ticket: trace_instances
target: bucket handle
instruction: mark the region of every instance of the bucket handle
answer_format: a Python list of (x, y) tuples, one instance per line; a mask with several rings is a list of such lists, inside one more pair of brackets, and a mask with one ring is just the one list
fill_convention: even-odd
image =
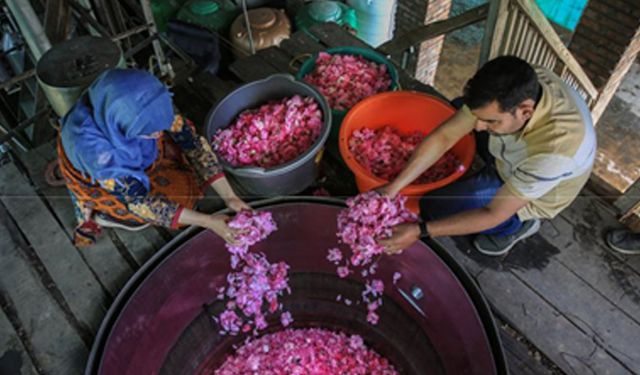
[(395, 85), (396, 87), (394, 91), (402, 91), (403, 89), (401, 84), (400, 81), (399, 76), (397, 80), (396, 78)]
[(303, 61), (307, 59), (312, 57), (312, 54), (308, 53), (304, 53), (293, 57), (290, 61), (289, 64), (289, 70), (296, 73), (299, 71), (302, 64), (301, 61)]
[(403, 90), (402, 86), (400, 82), (399, 69), (396, 65), (390, 58), (389, 56), (385, 56), (385, 57), (395, 69), (396, 70), (396, 74), (397, 76), (394, 83), (395, 83), (396, 89), (395, 87), (394, 91), (401, 91)]

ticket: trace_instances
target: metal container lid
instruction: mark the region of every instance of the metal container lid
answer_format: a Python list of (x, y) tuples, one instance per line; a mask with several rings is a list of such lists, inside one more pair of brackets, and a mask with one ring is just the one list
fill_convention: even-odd
[(41, 57), (36, 66), (36, 75), (41, 82), (49, 86), (63, 88), (86, 86), (92, 83), (95, 78), (103, 71), (118, 66), (122, 57), (119, 47), (109, 39), (90, 36), (83, 36), (68, 40), (54, 46)]
[(206, 0), (198, 0), (200, 1), (193, 2), (190, 6), (191, 11), (196, 14), (201, 15), (206, 15), (211, 14), (216, 12), (220, 9), (220, 5), (214, 1)]
[(249, 12), (249, 18), (252, 29), (260, 30), (264, 30), (268, 29), (274, 25), (277, 20), (277, 16), (276, 11), (270, 8), (259, 8)]
[(342, 14), (342, 10), (339, 5), (335, 2), (331, 1), (318, 1), (312, 3), (309, 5), (308, 12), (313, 19), (317, 21), (324, 22), (336, 21), (339, 20)]

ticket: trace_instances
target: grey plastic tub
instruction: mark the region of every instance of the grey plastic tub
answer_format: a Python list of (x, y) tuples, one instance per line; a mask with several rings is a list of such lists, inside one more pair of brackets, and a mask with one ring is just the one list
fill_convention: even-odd
[(331, 112), (327, 103), (323, 96), (311, 86), (305, 83), (298, 81), (292, 76), (284, 74), (276, 74), (262, 80), (251, 82), (240, 87), (228, 95), (213, 108), (207, 117), (207, 138), (210, 142), (217, 129), (223, 129), (229, 126), (239, 113), (246, 109), (256, 108), (269, 101), (297, 95), (312, 97), (318, 103), (323, 115), (323, 127), (320, 135), (313, 145), (304, 153), (296, 158), (284, 164), (270, 168), (252, 167), (234, 167), (219, 157), (220, 161), (238, 193), (245, 195), (264, 197), (272, 197), (297, 194), (311, 185), (317, 177), (319, 164), (322, 154), (323, 148), (331, 129)]

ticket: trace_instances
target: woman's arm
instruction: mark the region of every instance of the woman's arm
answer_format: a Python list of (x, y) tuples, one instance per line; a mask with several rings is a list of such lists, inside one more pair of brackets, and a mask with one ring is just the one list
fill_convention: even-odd
[(231, 244), (238, 245), (236, 238), (238, 234), (237, 230), (229, 227), (227, 223), (230, 218), (225, 215), (209, 215), (185, 208), (179, 213), (178, 224), (185, 225), (195, 225), (209, 229)]
[(204, 186), (211, 186), (219, 195), (228, 207), (237, 212), (246, 209), (250, 209), (250, 207), (236, 195), (223, 173), (223, 169), (219, 162), (210, 145), (204, 138), (196, 134), (194, 127), (186, 120), (181, 116), (178, 115), (169, 133), (172, 138), (181, 148), (200, 178)]
[(235, 245), (235, 237), (237, 233), (234, 229), (228, 227), (227, 222), (230, 217), (223, 215), (210, 215), (201, 213), (184, 207), (166, 198), (150, 194), (144, 184), (132, 177), (126, 177), (106, 184), (101, 183), (103, 187), (117, 197), (121, 202), (125, 204), (130, 212), (145, 221), (150, 222), (156, 225), (172, 228), (176, 228), (180, 225), (195, 225), (210, 229), (220, 236), (226, 241)]

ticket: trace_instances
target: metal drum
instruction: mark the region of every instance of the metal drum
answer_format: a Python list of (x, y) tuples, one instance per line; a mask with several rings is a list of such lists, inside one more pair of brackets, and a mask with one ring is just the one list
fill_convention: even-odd
[[(357, 274), (346, 279), (338, 278), (333, 265), (326, 260), (327, 249), (336, 245), (336, 216), (343, 206), (338, 200), (302, 198), (273, 200), (260, 203), (256, 207), (271, 211), (280, 229), (252, 250), (265, 252), (271, 262), (285, 260), (290, 266), (290, 280), (292, 294), (282, 299), (285, 308), (292, 312), (295, 320), (294, 327), (322, 327), (361, 335), (368, 346), (389, 359), (402, 374), (423, 374), (482, 375), (507, 373), (505, 361), (495, 325), (488, 308), (478, 289), (455, 262), (423, 243), (418, 243), (399, 256), (383, 257), (377, 274), (387, 286), (378, 326), (367, 324), (365, 306), (347, 305), (336, 300), (337, 295), (357, 301), (363, 288), (362, 280)], [(224, 285), (226, 274), (230, 271), (229, 258), (221, 239), (209, 231), (189, 229), (155, 255), (126, 285), (108, 312), (94, 343), (85, 374), (116, 375), (160, 374), (180, 375), (212, 373), (245, 337), (221, 336), (211, 316), (223, 308), (222, 302), (216, 300), (217, 288)], [(267, 333), (282, 329), (277, 321), (272, 320)], [(395, 270), (403, 275), (395, 286), (391, 281)]]
[(71, 39), (56, 45), (47, 51), (37, 63), (36, 68), (36, 74), (39, 82), (52, 107), (58, 116), (63, 117), (71, 108), (84, 89), (88, 87), (100, 73), (110, 68), (119, 67), (124, 67), (124, 60), (120, 48), (109, 39), (90, 36), (84, 36)]

